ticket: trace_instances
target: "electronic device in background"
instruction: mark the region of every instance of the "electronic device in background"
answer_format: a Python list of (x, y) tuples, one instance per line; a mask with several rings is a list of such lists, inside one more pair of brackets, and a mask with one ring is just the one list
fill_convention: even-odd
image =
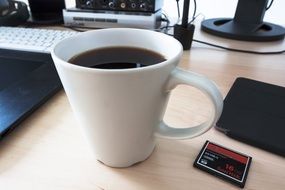
[(78, 33), (74, 31), (62, 30), (49, 29), (37, 28), (30, 28), (16, 27), (0, 26), (0, 49), (18, 50), (21, 51), (32, 52), (45, 53), (50, 54), (51, 51), (53, 46), (54, 45), (61, 40), (65, 39), (66, 38), (77, 34)]
[(24, 2), (9, 0), (0, 0), (0, 25), (5, 26), (16, 26), (26, 22), (29, 17), (29, 13), (27, 7), (27, 6)]
[(2, 26), (0, 28), (0, 140), (12, 131), (20, 123), (34, 112), (38, 108), (62, 88), (60, 80), (58, 76), (51, 57), (50, 51), (54, 44), (63, 39), (76, 34), (78, 32), (49, 29), (27, 28)]
[(76, 0), (76, 8), (82, 9), (99, 10), (120, 11), (145, 12), (154, 13), (162, 8), (163, 2), (163, 0)]
[(65, 0), (28, 0), (30, 8), (32, 20), (33, 23), (40, 24), (51, 24), (62, 23), (63, 21), (63, 19), (62, 10), (65, 9)]
[(98, 28), (103, 28), (126, 27), (136, 28), (149, 29), (156, 29), (160, 27), (161, 23), (161, 9), (153, 13), (143, 12), (139, 12), (117, 11), (96, 11), (84, 9), (72, 8), (70, 9), (63, 10), (64, 25), (70, 27), (75, 27)]
[(284, 111), (285, 103), (285, 87), (241, 77), (236, 79), (224, 100), (224, 107), (221, 116), (216, 124), (215, 128), (232, 138), (266, 150), (280, 155), (285, 157), (285, 140), (284, 136), (285, 132), (285, 109)]
[(213, 35), (232, 39), (248, 41), (269, 41), (280, 40), (284, 39), (285, 35), (285, 28), (281, 26), (271, 23), (263, 21), (264, 16), (266, 11), (269, 9), (273, 2), (272, 0), (269, 5), (269, 0), (239, 0), (237, 6), (234, 18), (221, 18), (207, 19), (202, 22), (201, 29), (204, 31)]
[(62, 88), (60, 80), (58, 76), (51, 57), (50, 54), (45, 54), (32, 52), (0, 49), (0, 106), (0, 140), (12, 131), (21, 122), (30, 115), (40, 106)]
[(161, 9), (163, 5), (163, 0), (99, 0), (76, 0), (76, 8), (67, 9), (63, 11), (64, 23), (67, 26), (75, 27), (98, 28), (128, 27), (134, 28), (151, 29), (156, 29), (160, 27), (161, 23)]

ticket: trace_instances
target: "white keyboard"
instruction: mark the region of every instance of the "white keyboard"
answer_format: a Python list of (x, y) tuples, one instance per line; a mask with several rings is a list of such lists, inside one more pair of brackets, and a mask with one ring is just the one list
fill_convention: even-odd
[(50, 53), (51, 49), (55, 44), (61, 40), (70, 36), (72, 36), (78, 33), (78, 32), (73, 31), (69, 31), (49, 29), (24, 28), (16, 27), (0, 27), (0, 49), (5, 49), (18, 50), (32, 52)]

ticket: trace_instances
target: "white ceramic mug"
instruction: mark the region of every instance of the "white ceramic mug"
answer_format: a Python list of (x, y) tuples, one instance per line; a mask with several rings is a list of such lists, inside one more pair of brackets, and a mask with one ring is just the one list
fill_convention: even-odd
[[(51, 53), (52, 57), (75, 116), (95, 154), (96, 158), (109, 166), (116, 167), (127, 167), (144, 160), (151, 154), (155, 146), (155, 136), (176, 139), (188, 139), (202, 134), (211, 128), (220, 116), (223, 105), (223, 100), (221, 94), (214, 83), (203, 76), (190, 72), (183, 71), (177, 67), (183, 52), (181, 44), (174, 38), (161, 33), (147, 30), (122, 28), (112, 29), (104, 29), (86, 32), (82, 33), (59, 42), (54, 48)], [(159, 53), (165, 57), (166, 61), (153, 65), (141, 68), (111, 70), (88, 68), (68, 63), (69, 59), (78, 54), (92, 49), (112, 46), (123, 46), (144, 48)], [(187, 128), (174, 128), (163, 122), (163, 118), (171, 90), (180, 84), (185, 84), (198, 88), (208, 96), (213, 104), (214, 109), (211, 115), (206, 122), (199, 125)]]

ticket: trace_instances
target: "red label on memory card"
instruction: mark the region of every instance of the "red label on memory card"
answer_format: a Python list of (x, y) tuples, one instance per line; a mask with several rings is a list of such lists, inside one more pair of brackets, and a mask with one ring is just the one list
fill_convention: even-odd
[(224, 155), (235, 160), (244, 164), (246, 164), (248, 161), (248, 156), (244, 156), (240, 154), (234, 152), (224, 148), (212, 143), (208, 143), (207, 148), (206, 146), (206, 151), (211, 151), (219, 154)]
[(244, 186), (247, 174), (251, 160), (251, 157), (226, 148), (216, 144), (207, 141), (204, 146), (193, 165), (208, 172), (223, 178), (238, 185), (242, 188)]

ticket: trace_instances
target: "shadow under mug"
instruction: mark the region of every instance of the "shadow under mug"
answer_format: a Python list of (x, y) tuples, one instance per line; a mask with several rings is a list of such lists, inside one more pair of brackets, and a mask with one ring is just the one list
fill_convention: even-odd
[[(85, 32), (66, 39), (58, 43), (51, 52), (52, 57), (75, 116), (83, 133), (95, 154), (96, 158), (108, 166), (117, 167), (127, 167), (144, 160), (150, 156), (155, 146), (155, 136), (173, 139), (186, 139), (195, 137), (204, 133), (212, 127), (220, 116), (222, 111), (223, 103), (223, 99), (214, 82), (199, 74), (182, 70), (177, 67), (182, 55), (183, 51), (181, 44), (175, 39), (167, 35), (157, 32), (141, 29), (119, 28), (112, 28)], [(166, 61), (153, 65), (141, 68), (110, 70), (89, 68), (76, 65), (69, 63), (69, 59), (78, 54), (93, 49), (114, 46), (123, 46), (144, 48), (159, 53), (165, 57)], [(175, 128), (168, 125), (163, 121), (163, 118), (171, 91), (179, 84), (185, 84), (197, 88), (207, 95), (213, 104), (213, 110), (207, 121), (198, 125), (187, 128)]]

